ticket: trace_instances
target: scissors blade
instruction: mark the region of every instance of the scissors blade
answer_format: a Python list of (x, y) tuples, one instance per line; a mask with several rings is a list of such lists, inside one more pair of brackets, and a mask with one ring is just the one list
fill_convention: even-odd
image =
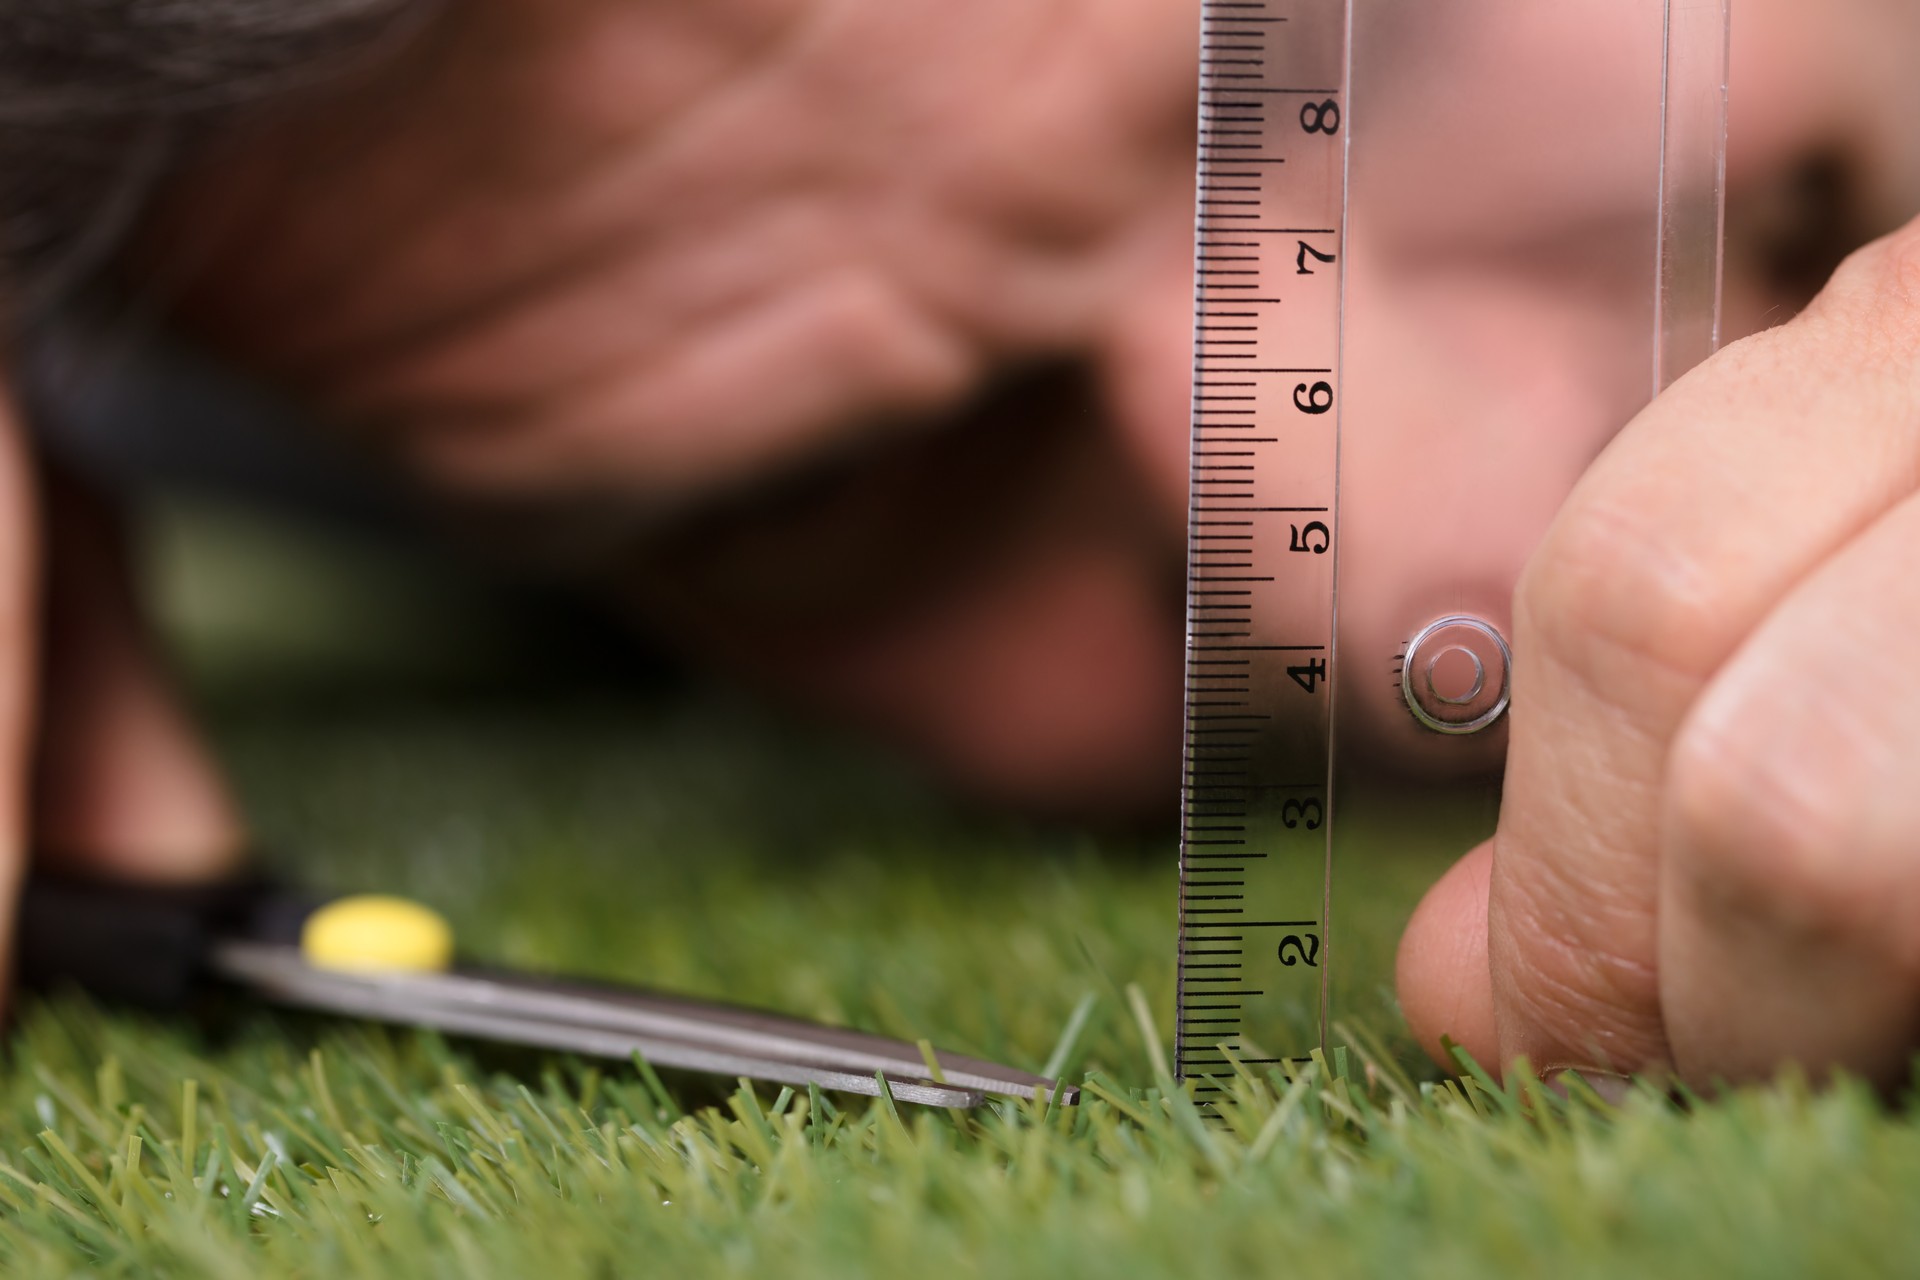
[[(612, 1029), (668, 1035), (686, 1035), (746, 1052), (768, 1052), (786, 1060), (857, 1069), (863, 1074), (884, 1073), (890, 1077), (926, 1077), (929, 1067), (919, 1047), (902, 1041), (737, 1006), (577, 981), (479, 973), (470, 975), (491, 982), (474, 992), (536, 1016), (544, 1014)], [(945, 1083), (993, 1095), (1032, 1099), (1038, 1090), (1052, 1097), (1058, 1087), (1052, 1080), (1006, 1066), (939, 1050), (933, 1058)], [(1069, 1088), (1063, 1101), (1077, 1102), (1077, 1091)]]
[[(312, 968), (292, 947), (230, 941), (214, 949), (215, 971), (279, 1002), (384, 1021), (431, 1027), (453, 1033), (623, 1059), (637, 1053), (657, 1065), (877, 1096), (876, 1074), (884, 1074), (895, 1099), (945, 1107), (977, 1107), (988, 1093), (1032, 1099), (1038, 1089), (1054, 1094), (1054, 1085), (1038, 1076), (956, 1055), (937, 1056), (944, 1082), (931, 1080), (917, 1047), (875, 1036), (824, 1027), (777, 1015), (619, 988), (476, 971), (395, 975), (339, 973)], [(1061, 1101), (1077, 1101), (1077, 1090), (1061, 1090)]]

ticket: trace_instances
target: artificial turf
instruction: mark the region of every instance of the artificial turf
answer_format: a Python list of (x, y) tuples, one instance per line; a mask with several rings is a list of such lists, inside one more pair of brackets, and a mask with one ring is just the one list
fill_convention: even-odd
[(519, 1053), (316, 1019), (240, 1014), (213, 1024), (156, 1023), (65, 999), (26, 1007), (0, 1084), (0, 1272), (26, 1274), (589, 1276), (1089, 1276), (1889, 1273), (1920, 1267), (1920, 1131), (1857, 1087), (1816, 1094), (1795, 1084), (1684, 1104), (1644, 1090), (1617, 1108), (1576, 1089), (1571, 1099), (1410, 1071), (1382, 982), (1399, 906), (1425, 870), (1390, 827), (1374, 833), (1376, 896), (1357, 893), (1342, 920), (1366, 993), (1347, 1009), (1354, 1047), (1294, 1076), (1245, 1072), (1223, 1124), (1206, 1124), (1163, 1073), (1171, 994), (1172, 856), (1166, 835), (1099, 836), (1021, 824), (958, 808), (894, 765), (718, 694), (658, 681), (511, 684), (490, 679), (476, 636), (499, 636), (498, 616), (391, 566), (196, 519), (161, 574), (175, 629), (267, 849), (307, 881), (408, 891), (446, 909), (468, 948), (492, 960), (648, 982), (854, 1024), (1089, 1082), (1083, 1106), (1007, 1105), (963, 1116)]

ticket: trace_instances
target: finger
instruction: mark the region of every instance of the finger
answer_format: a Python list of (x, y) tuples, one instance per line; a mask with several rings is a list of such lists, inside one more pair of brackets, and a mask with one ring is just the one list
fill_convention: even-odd
[(1920, 630), (1920, 578), (1913, 570), (1920, 539), (1920, 499), (1909, 499), (1793, 592), (1717, 677), (1688, 718), (1673, 748), (1667, 799), (1660, 927), (1660, 988), (1674, 1062), (1688, 1079), (1743, 1081), (1771, 1076), (1783, 1062), (1796, 1061), (1819, 1073), (1846, 1068), (1889, 1087), (1906, 1082), (1911, 1051), (1920, 1041), (1920, 688), (1911, 640)]
[(1442, 1040), (1451, 1040), (1481, 1064), (1491, 1066), (1498, 1063), (1499, 1045), (1494, 1018), (1487, 940), (1487, 919), (1493, 849), (1485, 843), (1455, 865), (1424, 898), (1404, 934), (1398, 955), (1396, 981), (1399, 998), (1416, 1039), (1436, 1061), (1452, 1066)]
[(34, 824), (37, 854), (55, 864), (141, 879), (169, 881), (215, 876), (237, 862), (242, 846), (241, 827), (221, 778), (174, 689), (135, 601), (123, 532), (109, 509), (70, 482), (52, 478), (46, 486), (47, 580), (41, 728), (37, 748)]
[(1800, 320), (1725, 352), (1642, 413), (1584, 478), (1527, 571), (1517, 594), (1515, 700), (1505, 803), (1495, 846), (1489, 917), (1489, 950), (1502, 1061), (1524, 1054), (1538, 1067), (1634, 1070), (1660, 1066), (1667, 1056), (1656, 969), (1660, 801), (1669, 745), (1690, 705), (1739, 643), (1801, 579), (1914, 488), (1920, 429), (1913, 369), (1920, 368), (1920, 229), (1911, 228), (1855, 257)]
[(4, 373), (0, 371), (0, 988), (4, 988), (20, 879), (25, 864), (28, 771), (35, 716), (35, 687), (39, 542), (32, 484), (17, 408)]
[(979, 353), (896, 290), (857, 273), (844, 272), (754, 303), (727, 319), (680, 335), (652, 359), (627, 358), (541, 396), (492, 407), (455, 393), (456, 381), (383, 389), (347, 407), (364, 419), (407, 424), (390, 442), (430, 481), (474, 500), (522, 501), (564, 494), (599, 494), (616, 487), (666, 503), (679, 503), (787, 472), (823, 451), (897, 434), (899, 424), (942, 412), (958, 401), (978, 374)]

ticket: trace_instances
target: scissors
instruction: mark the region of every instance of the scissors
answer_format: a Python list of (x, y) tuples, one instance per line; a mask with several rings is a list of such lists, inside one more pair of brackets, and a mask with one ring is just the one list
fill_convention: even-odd
[(17, 964), (22, 986), (41, 992), (76, 987), (100, 999), (162, 1011), (181, 1011), (209, 993), (236, 991), (272, 1004), (498, 1042), (613, 1059), (640, 1057), (654, 1066), (871, 1096), (887, 1091), (898, 1101), (950, 1108), (975, 1108), (992, 1096), (1077, 1103), (1079, 1091), (1027, 1072), (942, 1051), (928, 1059), (917, 1045), (747, 1008), (580, 980), (522, 974), (453, 963), (452, 933), (438, 916), (418, 904), (379, 896), (314, 898), (257, 879), (188, 887), (140, 886), (36, 874), (24, 891)]

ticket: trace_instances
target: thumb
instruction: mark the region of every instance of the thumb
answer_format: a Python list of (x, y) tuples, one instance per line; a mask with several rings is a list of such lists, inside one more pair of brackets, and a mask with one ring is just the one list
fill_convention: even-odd
[(173, 687), (136, 600), (122, 523), (104, 502), (69, 479), (49, 474), (44, 485), (46, 557), (41, 726), (37, 743), (34, 830), (38, 858), (66, 869), (163, 882), (215, 877), (238, 861), (244, 837), (228, 792)]
[(1401, 1007), (1418, 1042), (1442, 1065), (1453, 1066), (1441, 1043), (1448, 1038), (1496, 1074), (1502, 1066), (1494, 1011), (1488, 937), (1493, 845), (1482, 844), (1458, 863), (1427, 894), (1408, 925), (1399, 949), (1396, 981)]

